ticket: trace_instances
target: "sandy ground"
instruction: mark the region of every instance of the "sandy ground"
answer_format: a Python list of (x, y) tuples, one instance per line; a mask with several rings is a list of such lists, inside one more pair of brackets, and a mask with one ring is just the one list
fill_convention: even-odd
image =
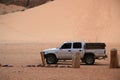
[[(106, 60), (96, 60), (96, 61), (95, 65), (93, 65), (89, 66), (82, 63), (81, 62), (80, 68), (77, 69), (71, 68), (71, 65), (66, 62), (67, 65), (57, 64), (60, 66), (56, 67), (25, 67), (28, 65), (36, 65), (41, 64), (41, 60), (39, 51), (40, 52), (43, 49), (53, 47), (55, 47), (61, 44), (57, 43), (59, 44), (48, 43), (50, 44), (41, 43), (43, 44), (37, 43), (29, 43), (23, 44), (23, 43), (21, 44), (1, 44), (0, 47), (0, 63), (3, 65), (7, 64), (10, 65), (14, 66), (12, 67), (0, 67), (0, 80), (119, 80), (120, 78), (119, 73), (120, 75), (120, 69), (110, 69), (109, 66), (109, 58), (105, 59)], [(107, 50), (108, 50), (113, 47), (107, 47)], [(109, 51), (107, 51), (107, 52), (108, 58), (109, 56)], [(119, 51), (120, 48), (118, 48)], [(66, 67), (67, 66), (68, 66), (70, 67)], [(63, 63), (65, 63), (64, 61)]]

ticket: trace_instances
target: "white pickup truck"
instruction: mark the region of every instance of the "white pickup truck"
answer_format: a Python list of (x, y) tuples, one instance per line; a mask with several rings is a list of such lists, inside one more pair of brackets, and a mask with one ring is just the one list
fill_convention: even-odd
[(94, 64), (96, 58), (97, 59), (103, 59), (107, 58), (105, 47), (106, 47), (105, 43), (93, 43), (77, 42), (67, 42), (63, 43), (60, 47), (56, 48), (46, 49), (41, 52), (42, 54), (43, 52), (44, 56), (46, 59), (47, 64), (55, 64), (59, 61), (57, 60), (68, 60), (72, 59), (73, 56), (78, 52), (80, 52), (80, 56), (83, 63), (84, 61), (87, 65), (91, 65)]

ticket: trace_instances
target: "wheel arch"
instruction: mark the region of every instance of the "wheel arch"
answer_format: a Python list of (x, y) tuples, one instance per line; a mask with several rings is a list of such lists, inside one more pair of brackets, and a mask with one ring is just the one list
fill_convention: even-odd
[(95, 55), (95, 54), (91, 52), (88, 52), (84, 54), (84, 58), (89, 55), (90, 55), (94, 56), (95, 59)]
[(53, 53), (49, 53), (44, 55), (45, 59), (48, 55), (54, 55), (57, 59), (57, 56)]

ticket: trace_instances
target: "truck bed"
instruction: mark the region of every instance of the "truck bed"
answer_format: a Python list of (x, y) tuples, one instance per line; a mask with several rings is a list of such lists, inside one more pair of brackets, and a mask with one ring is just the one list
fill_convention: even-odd
[(86, 43), (85, 45), (85, 49), (105, 49), (106, 45), (105, 43)]

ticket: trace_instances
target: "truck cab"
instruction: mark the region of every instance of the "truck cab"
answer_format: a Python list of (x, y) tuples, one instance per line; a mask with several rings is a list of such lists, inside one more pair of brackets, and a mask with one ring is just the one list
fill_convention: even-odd
[(56, 56), (59, 58), (57, 59), (72, 59), (72, 57), (76, 54), (74, 53), (80, 52), (82, 57), (83, 55), (84, 51), (83, 53), (84, 49), (84, 43), (82, 42), (66, 42), (62, 45), (61, 46), (59, 49), (59, 50), (55, 53), (60, 55)]

